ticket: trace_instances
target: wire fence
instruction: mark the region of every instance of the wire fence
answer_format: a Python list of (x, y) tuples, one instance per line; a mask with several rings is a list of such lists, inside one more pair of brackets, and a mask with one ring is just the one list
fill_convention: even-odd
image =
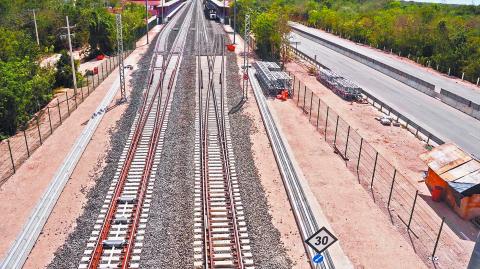
[[(76, 92), (70, 93), (66, 90), (64, 94), (59, 94), (45, 107), (36, 113), (32, 119), (24, 126), (22, 126), (17, 134), (7, 139), (0, 142), (0, 187), (10, 177), (16, 172), (23, 162), (29, 158), (35, 150), (39, 148), (44, 142), (71, 114), (113, 71), (119, 65), (119, 55), (113, 55), (102, 62), (97, 68), (98, 72), (86, 76), (82, 84), (78, 86)], [(122, 56), (124, 60), (134, 50), (126, 50)]]
[(345, 162), (346, 167), (357, 176), (358, 183), (370, 192), (373, 200), (388, 216), (392, 224), (398, 228), (411, 244), (418, 255), (433, 262), (440, 268), (449, 268), (453, 264), (457, 264), (460, 256), (465, 251), (456, 243), (457, 237), (450, 229), (443, 229), (445, 217), (439, 217), (431, 208), (419, 193), (416, 187), (390, 163), (367, 141), (320, 98), (297, 78), (293, 76), (292, 100), (303, 112), (309, 121), (323, 137), (323, 138)]
[[(368, 103), (369, 103), (383, 113), (387, 115), (395, 118), (395, 121), (401, 124), (409, 131), (413, 134), (419, 139), (426, 142), (428, 145), (432, 145), (434, 146), (444, 144), (443, 139), (435, 135), (431, 132), (406, 116), (402, 114), (374, 96), (363, 89), (361, 91), (364, 96), (365, 96)], [(300, 58), (304, 60), (310, 64), (318, 68), (319, 67), (326, 69), (330, 69), (329, 68), (320, 63), (316, 58), (317, 57), (312, 58), (299, 50), (292, 46), (290, 46), (287, 48)]]

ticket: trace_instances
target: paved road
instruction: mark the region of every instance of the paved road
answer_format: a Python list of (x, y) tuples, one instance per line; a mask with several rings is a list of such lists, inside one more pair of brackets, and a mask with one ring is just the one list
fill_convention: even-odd
[(440, 74), (428, 71), (413, 64), (408, 62), (400, 61), (395, 55), (391, 55), (365, 46), (358, 45), (348, 40), (346, 40), (328, 33), (296, 23), (292, 23), (292, 26), (313, 34), (320, 37), (350, 49), (393, 67), (404, 72), (422, 79), (434, 85), (437, 92), (440, 92), (441, 88), (448, 90), (476, 103), (480, 105), (480, 88), (476, 87), (472, 84), (468, 85), (465, 83), (461, 83), (457, 80), (452, 79)]
[(473, 118), (447, 105), (436, 99), (430, 97), (384, 74), (341, 54), (336, 52), (298, 34), (292, 32), (292, 41), (301, 41), (297, 48), (313, 58), (316, 54), (318, 61), (341, 75), (350, 79), (355, 82), (365, 90), (392, 107), (429, 131), (445, 141), (452, 141), (472, 154), (480, 158), (480, 121)]

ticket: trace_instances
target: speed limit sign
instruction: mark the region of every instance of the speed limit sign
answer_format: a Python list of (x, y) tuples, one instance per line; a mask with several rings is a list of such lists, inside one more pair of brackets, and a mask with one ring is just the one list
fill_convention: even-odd
[(321, 229), (316, 232), (306, 240), (305, 241), (308, 245), (318, 253), (321, 253), (338, 240), (333, 234), (324, 227), (321, 228)]

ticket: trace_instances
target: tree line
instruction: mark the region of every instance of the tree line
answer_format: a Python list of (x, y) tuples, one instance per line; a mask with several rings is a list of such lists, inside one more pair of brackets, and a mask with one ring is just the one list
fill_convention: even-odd
[[(65, 29), (66, 23), (65, 16), (69, 17), (70, 25), (76, 26), (72, 29), (72, 46), (85, 52), (82, 56), (86, 59), (90, 59), (99, 54), (111, 55), (115, 53), (116, 47), (116, 35), (115, 16), (112, 10), (120, 6), (120, 1), (106, 1), (84, 0), (69, 1), (61, 0), (39, 0), (35, 1), (13, 0), (0, 0), (0, 139), (15, 134), (18, 128), (22, 128), (32, 116), (50, 101), (54, 94), (54, 89), (58, 87), (72, 87), (72, 70), (67, 52), (68, 46)], [(127, 47), (135, 41), (137, 35), (145, 26), (145, 10), (143, 5), (127, 4), (122, 12), (124, 45)], [(40, 67), (40, 61), (54, 53), (61, 53), (60, 59), (54, 67)], [(40, 45), (37, 45), (33, 15), (34, 10), (35, 12)], [(77, 74), (78, 81), (82, 82), (82, 76)]]
[(313, 27), (324, 29), (346, 38), (382, 49), (395, 52), (415, 60), (422, 64), (437, 68), (442, 72), (461, 77), (464, 72), (465, 78), (475, 83), (480, 74), (480, 6), (449, 5), (406, 2), (387, 0), (271, 0), (264, 1), (249, 0), (238, 0), (237, 5), (239, 16), (238, 20), (240, 24), (238, 30), (243, 31), (243, 16), (247, 11), (253, 16), (252, 27), (257, 43), (259, 55), (264, 58), (279, 58), (282, 39), (278, 36), (289, 34), (285, 27), (286, 20), (298, 21)]

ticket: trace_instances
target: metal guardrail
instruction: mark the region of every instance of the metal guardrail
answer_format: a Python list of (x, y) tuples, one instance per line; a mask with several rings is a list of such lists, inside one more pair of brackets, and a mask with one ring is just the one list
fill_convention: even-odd
[(104, 98), (96, 110), (96, 116), (91, 118), (65, 159), (62, 165), (57, 171), (53, 179), (37, 204), (28, 220), (22, 229), (21, 233), (17, 237), (14, 243), (8, 252), (5, 259), (0, 266), (1, 269), (8, 269), (21, 268), (26, 260), (37, 239), (66, 183), (70, 177), (76, 165), (89, 142), (106, 111), (107, 107), (111, 102), (119, 89), (119, 80), (117, 79)]
[[(390, 115), (394, 114), (397, 118), (397, 121), (403, 121), (407, 128), (410, 126), (409, 131), (416, 135), (421, 134), (425, 135), (425, 140), (434, 142), (438, 145), (445, 144), (444, 140), (437, 136), (432, 133), (409, 118), (387, 104), (366, 91), (362, 88), (361, 93), (366, 96), (368, 101), (375, 107), (379, 106), (378, 109), (386, 114)], [(331, 70), (328, 67), (320, 63), (315, 59), (300, 51), (294, 47), (290, 45), (289, 49), (302, 58), (311, 64), (315, 66)]]
[[(330, 48), (343, 54), (350, 54), (346, 56), (348, 56), (351, 58), (355, 57), (369, 64), (369, 66), (385, 74), (390, 76), (391, 75), (384, 71), (386, 70), (393, 73), (398, 77), (391, 77), (401, 82), (418, 89), (415, 84), (425, 89), (420, 91), (425, 92), (423, 93), (430, 95), (434, 94), (435, 87), (436, 86), (428, 82), (412, 75), (381, 62), (374, 59), (358, 52), (342, 46), (330, 41), (303, 30), (297, 27), (290, 25), (295, 31), (302, 35), (306, 35), (310, 39), (314, 39), (319, 41), (324, 44)], [(401, 77), (402, 79), (398, 78)]]
[[(281, 135), (278, 130), (266, 103), (265, 97), (256, 79), (250, 79), (251, 83), (266, 130), (283, 180), (291, 206), (303, 240), (305, 240), (312, 234), (318, 230), (319, 226), (310, 206), (299, 180), (298, 174), (293, 164)], [(312, 268), (334, 269), (335, 267), (328, 250), (323, 252), (325, 259), (324, 263), (314, 265), (311, 263)], [(304, 246), (308, 255), (311, 260), (315, 254), (304, 242)], [(255, 70), (249, 69), (249, 78), (255, 78)]]

